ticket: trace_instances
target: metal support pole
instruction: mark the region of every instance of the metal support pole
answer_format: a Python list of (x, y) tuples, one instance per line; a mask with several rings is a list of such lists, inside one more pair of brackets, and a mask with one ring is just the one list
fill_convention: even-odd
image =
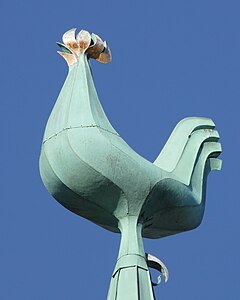
[(142, 224), (137, 223), (138, 219), (136, 216), (128, 216), (119, 220), (119, 228), (121, 231), (121, 240), (118, 258), (111, 280), (108, 296), (107, 300), (117, 300), (121, 299), (130, 300), (151, 300), (155, 299), (150, 277), (150, 275), (147, 264), (146, 257), (144, 250), (141, 232), (142, 232)]

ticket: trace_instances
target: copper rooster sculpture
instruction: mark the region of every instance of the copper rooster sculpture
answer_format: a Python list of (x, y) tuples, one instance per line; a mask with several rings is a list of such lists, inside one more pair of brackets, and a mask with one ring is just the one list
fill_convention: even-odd
[(79, 215), (113, 232), (121, 232), (122, 237), (117, 264), (113, 273), (108, 298), (110, 300), (133, 300), (138, 299), (145, 300), (154, 299), (148, 266), (158, 268), (167, 279), (167, 270), (161, 262), (154, 258), (145, 254), (141, 237), (154, 238), (159, 238), (193, 229), (200, 225), (204, 214), (207, 176), (211, 170), (219, 170), (222, 162), (217, 158), (221, 151), (219, 136), (211, 119), (199, 117), (186, 118), (178, 123), (162, 151), (153, 163), (143, 158), (130, 148), (114, 129), (108, 120), (99, 101), (95, 88), (88, 60), (92, 58), (104, 63), (111, 62), (111, 53), (108, 46), (95, 34), (90, 34), (82, 29), (76, 36), (74, 28), (63, 34), (63, 44), (58, 43), (62, 50), (59, 54), (63, 56), (69, 65), (69, 72), (47, 124), (43, 140), (40, 159), (40, 170), (42, 179), (49, 193), (66, 208)]

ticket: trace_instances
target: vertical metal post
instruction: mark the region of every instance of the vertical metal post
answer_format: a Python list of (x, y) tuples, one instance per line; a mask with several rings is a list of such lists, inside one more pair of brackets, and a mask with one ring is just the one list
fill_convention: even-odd
[(147, 264), (146, 259), (141, 232), (142, 232), (142, 224), (138, 223), (138, 216), (128, 216), (119, 220), (119, 228), (121, 231), (121, 240), (118, 258), (111, 280), (108, 296), (108, 300), (117, 300), (121, 299), (130, 300), (151, 300), (155, 299), (151, 282), (150, 275)]

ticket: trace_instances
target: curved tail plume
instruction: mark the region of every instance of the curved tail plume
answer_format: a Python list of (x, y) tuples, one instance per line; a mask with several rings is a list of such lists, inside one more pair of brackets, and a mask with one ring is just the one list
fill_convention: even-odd
[(172, 172), (175, 168), (177, 164), (181, 157), (185, 147), (189, 140), (190, 135), (195, 131), (201, 129), (214, 129), (215, 125), (212, 120), (208, 118), (196, 117), (188, 117), (190, 118), (185, 118), (178, 123), (174, 129), (167, 142), (157, 158), (154, 162), (154, 164), (168, 172)]
[(186, 118), (180, 121), (175, 128), (163, 149), (157, 158), (154, 163), (156, 165), (160, 168), (165, 170), (171, 174), (171, 178), (176, 179), (181, 182), (188, 186), (190, 184), (199, 153), (203, 144), (207, 143), (216, 142), (210, 145), (214, 148), (210, 151), (220, 154), (221, 151), (217, 148), (216, 150), (213, 145), (216, 145), (219, 138), (219, 133), (215, 130), (214, 131), (215, 125), (211, 119), (205, 118), (194, 117), (192, 118)]
[(203, 143), (216, 142), (218, 141), (219, 137), (218, 132), (212, 129), (200, 129), (195, 131), (190, 135), (187, 143), (181, 157), (178, 162), (178, 163), (173, 172), (174, 176), (179, 179), (178, 180), (187, 185), (191, 184), (190, 183), (193, 172), (197, 159), (199, 151)]
[(210, 171), (215, 170), (220, 170), (221, 168), (222, 162), (221, 160), (217, 158), (220, 154), (222, 149), (221, 148), (221, 144), (218, 142), (205, 142), (202, 146), (200, 150), (196, 164), (191, 179), (191, 185), (193, 193), (196, 195), (199, 204), (200, 203), (205, 201), (205, 200), (207, 177)]

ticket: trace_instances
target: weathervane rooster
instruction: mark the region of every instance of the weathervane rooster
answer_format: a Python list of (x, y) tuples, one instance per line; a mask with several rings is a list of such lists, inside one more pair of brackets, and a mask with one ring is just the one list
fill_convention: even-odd
[(66, 208), (108, 230), (121, 233), (121, 243), (117, 263), (113, 273), (108, 294), (108, 300), (155, 300), (149, 268), (154, 268), (160, 271), (167, 282), (168, 272), (164, 264), (155, 257), (145, 253), (143, 246), (142, 237), (151, 238), (159, 238), (193, 229), (200, 225), (204, 214), (207, 176), (211, 170), (221, 170), (221, 160), (217, 159), (221, 151), (219, 136), (211, 119), (199, 117), (186, 118), (178, 123), (160, 154), (153, 163), (143, 158), (132, 149), (127, 144), (114, 129), (108, 120), (99, 101), (95, 88), (89, 63), (90, 57), (106, 64), (111, 61), (111, 53), (107, 43), (102, 41), (100, 37), (82, 29), (76, 36), (74, 28), (63, 34), (63, 43), (58, 43), (62, 51), (58, 53), (68, 62), (69, 72), (46, 126), (42, 146), (40, 158), (40, 171), (43, 182), (50, 194), (61, 204)]

